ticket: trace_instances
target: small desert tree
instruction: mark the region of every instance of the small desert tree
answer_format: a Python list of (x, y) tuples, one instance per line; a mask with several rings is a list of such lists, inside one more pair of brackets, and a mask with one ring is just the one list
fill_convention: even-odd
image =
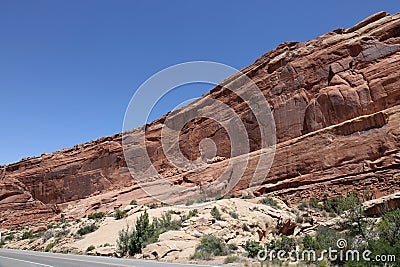
[(150, 243), (157, 241), (159, 235), (155, 228), (154, 224), (150, 223), (149, 218), (147, 211), (145, 211), (138, 219), (135, 224), (135, 228), (130, 229), (129, 226), (125, 229), (121, 230), (117, 242), (118, 251), (123, 255), (134, 255), (140, 253), (145, 246)]

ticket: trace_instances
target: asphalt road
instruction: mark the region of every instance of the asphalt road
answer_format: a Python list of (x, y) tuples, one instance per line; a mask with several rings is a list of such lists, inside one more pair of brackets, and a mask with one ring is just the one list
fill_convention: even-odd
[(172, 263), (168, 263), (152, 261), (125, 259), (106, 257), (101, 257), (81, 255), (63, 254), (44, 252), (28, 251), (18, 250), (0, 249), (0, 267), (38, 267), (42, 266), (49, 267), (103, 267), (107, 266), (134, 267), (171, 267), (175, 266), (180, 267), (186, 267), (201, 266), (205, 267), (205, 265), (196, 265)]

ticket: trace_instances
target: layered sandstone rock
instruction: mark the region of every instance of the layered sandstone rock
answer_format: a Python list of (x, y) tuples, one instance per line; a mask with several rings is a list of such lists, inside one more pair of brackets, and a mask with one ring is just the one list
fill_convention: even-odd
[[(333, 196), (352, 190), (380, 197), (400, 190), (400, 182), (398, 170), (400, 162), (399, 141), (400, 107), (400, 14), (390, 15), (383, 12), (370, 17), (350, 29), (338, 29), (304, 43), (284, 43), (264, 55), (253, 64), (242, 70), (261, 90), (271, 107), (275, 121), (277, 144), (274, 163), (262, 186), (256, 189), (256, 193), (272, 192), (282, 196), (288, 201), (297, 202), (304, 198)], [(131, 188), (131, 198), (143, 198), (143, 191), (135, 185), (135, 176), (148, 166), (143, 166), (140, 158), (135, 159), (133, 179), (127, 167), (122, 150), (122, 135), (118, 134), (48, 155), (27, 159), (0, 168), (0, 225), (6, 226), (49, 217), (65, 203), (72, 203), (97, 194)], [(227, 166), (231, 153), (229, 138), (221, 125), (211, 119), (199, 118), (185, 124), (180, 137), (180, 147), (186, 158), (193, 159), (200, 157), (199, 144), (205, 138), (211, 138), (217, 145), (217, 157), (223, 160), (213, 162), (202, 172), (186, 172), (175, 168), (168, 162), (160, 145), (161, 132), (166, 116), (146, 126), (147, 151), (155, 167), (161, 175), (177, 184), (188, 186), (207, 183), (220, 175)], [(169, 115), (168, 119), (175, 125), (186, 115), (196, 111), (196, 105), (208, 98), (216, 99), (230, 106), (242, 120), (249, 136), (251, 159), (244, 175), (235, 190), (240, 190), (247, 187), (260, 155), (260, 128), (248, 106), (234, 92), (224, 89), (224, 85), (237, 83), (238, 77), (234, 75), (226, 80), (201, 99)], [(218, 112), (223, 115), (225, 111), (202, 107), (205, 115)], [(238, 84), (236, 90), (245, 92), (249, 84)], [(160, 188), (159, 195), (168, 194), (165, 189)], [(157, 181), (149, 179), (149, 184), (157, 185)], [(182, 194), (181, 199), (188, 198)]]

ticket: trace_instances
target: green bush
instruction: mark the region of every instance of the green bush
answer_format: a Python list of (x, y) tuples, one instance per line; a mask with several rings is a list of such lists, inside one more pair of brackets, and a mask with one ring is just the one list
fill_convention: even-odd
[(131, 229), (128, 227), (124, 229), (119, 232), (119, 237), (117, 241), (117, 248), (120, 254), (124, 256), (127, 255), (134, 255), (140, 253), (144, 247), (148, 244), (156, 242), (158, 240), (159, 232), (155, 228), (154, 223), (150, 223), (149, 218), (147, 211), (145, 211), (138, 219), (135, 224), (135, 228)]
[(95, 246), (91, 245), (88, 247), (87, 246), (86, 252), (89, 252), (94, 250), (95, 248)]
[(213, 235), (209, 234), (210, 235), (204, 235), (201, 239), (200, 243), (196, 248), (195, 253), (196, 254), (192, 255), (191, 259), (208, 259), (214, 256), (225, 256), (229, 254), (229, 250), (227, 245), (226, 244), (222, 239), (218, 238)]
[(202, 195), (199, 195), (196, 200), (196, 203), (203, 203), (207, 201), (207, 200), (206, 196)]
[(307, 208), (309, 207), (307, 203), (303, 202), (301, 203), (297, 206), (298, 209), (303, 211)]
[(244, 223), (242, 226), (242, 230), (246, 232), (250, 232), (251, 230), (248, 225)]
[(95, 219), (100, 219), (104, 217), (105, 216), (104, 212), (96, 212), (98, 213), (93, 213), (88, 215), (88, 219), (93, 219), (97, 220)]
[(185, 204), (186, 206), (190, 206), (194, 204), (196, 202), (193, 200), (188, 199)]
[(303, 249), (308, 250), (312, 250), (317, 251), (319, 249), (319, 245), (317, 241), (313, 237), (308, 234), (306, 234), (302, 240), (303, 248)]
[(239, 217), (237, 213), (235, 212), (229, 212), (229, 215), (234, 219), (238, 219)]
[(258, 203), (270, 206), (275, 208), (279, 208), (278, 202), (274, 199), (270, 197), (266, 197), (262, 199), (258, 202)]
[(331, 247), (333, 248), (337, 246), (336, 245), (337, 240), (341, 238), (337, 232), (337, 231), (334, 230), (324, 226), (321, 226), (317, 228), (316, 239), (317, 242), (319, 247), (322, 249), (323, 249)]
[(224, 264), (228, 264), (238, 262), (240, 261), (240, 258), (238, 256), (232, 255), (231, 256), (227, 256), (224, 260)]
[(357, 206), (361, 205), (361, 202), (358, 197), (355, 193), (351, 193), (344, 197), (342, 196), (329, 199), (325, 200), (324, 203), (323, 208), (324, 208), (326, 212), (333, 212), (337, 214), (341, 214), (345, 211), (349, 210)]
[(238, 246), (235, 244), (231, 244), (233, 243), (229, 244), (228, 245), (229, 251), (234, 251), (238, 250)]
[[(372, 251), (374, 256), (379, 255), (394, 255), (398, 263), (400, 256), (400, 209), (398, 209), (393, 211), (385, 213), (382, 217), (382, 219), (377, 226), (377, 230), (379, 239), (375, 240), (369, 242), (370, 246), (369, 250)], [(395, 264), (392, 266), (400, 266), (400, 264), (396, 265)]]
[(255, 197), (252, 195), (244, 195), (240, 198), (245, 199), (252, 199)]
[(309, 206), (314, 209), (323, 209), (323, 206), (319, 204), (319, 201), (318, 200), (314, 198), (310, 198), (309, 202)]
[(160, 218), (154, 218), (153, 222), (154, 226), (154, 227), (159, 233), (159, 234), (172, 230), (177, 230), (181, 229), (182, 224), (182, 220), (172, 220), (172, 217), (171, 212), (166, 212), (165, 214), (164, 212)]
[(215, 197), (215, 200), (221, 200), (225, 197), (223, 195), (219, 194)]
[[(384, 213), (381, 219), (376, 225), (371, 219), (364, 217), (361, 204), (357, 204), (357, 202), (354, 198), (346, 201), (345, 205), (349, 205), (347, 201), (354, 203), (355, 206), (350, 208), (346, 207), (347, 211), (346, 218), (348, 220), (340, 225), (344, 232), (337, 232), (331, 229), (324, 227), (318, 227), (316, 239), (317, 244), (320, 249), (326, 249), (330, 247), (335, 248), (337, 240), (341, 238), (346, 240), (347, 244), (361, 253), (367, 249), (372, 252), (371, 259), (378, 255), (394, 255), (398, 261), (400, 257), (400, 209)], [(333, 264), (344, 266), (372, 266), (370, 263), (361, 259), (361, 261), (347, 261), (347, 262), (336, 260)], [(373, 266), (400, 266), (397, 261), (378, 264)], [(341, 207), (341, 204), (336, 206)]]
[(57, 244), (53, 242), (54, 243), (50, 243), (46, 246), (45, 251), (46, 252), (48, 252)]
[(214, 206), (211, 211), (211, 216), (217, 220), (221, 220), (221, 214), (216, 206)]
[(149, 205), (149, 207), (150, 209), (154, 209), (158, 208), (158, 204), (157, 203), (153, 203)]
[(191, 260), (195, 259), (204, 260), (211, 260), (212, 258), (211, 254), (207, 252), (203, 251), (195, 251), (195, 252), (190, 258)]
[(114, 218), (117, 220), (119, 220), (125, 217), (126, 217), (127, 214), (126, 211), (121, 211), (120, 209), (116, 209), (114, 212)]
[(34, 237), (32, 233), (28, 231), (27, 231), (23, 233), (22, 238), (23, 239), (30, 239)]
[(259, 242), (255, 241), (246, 241), (244, 248), (248, 254), (249, 259), (250, 258), (254, 258), (257, 257), (257, 256), (260, 250), (261, 251), (265, 249), (263, 247)]
[(378, 225), (379, 233), (380, 238), (387, 240), (390, 245), (394, 246), (400, 243), (400, 208), (395, 210), (387, 213), (383, 215), (382, 219)]
[(189, 211), (187, 219), (198, 216), (198, 210), (196, 209), (192, 210)]
[(89, 224), (91, 225), (87, 225), (81, 228), (77, 231), (77, 235), (78, 234), (81, 236), (85, 235), (92, 232), (96, 231), (99, 228), (94, 224)]
[(278, 251), (280, 250), (284, 251), (289, 252), (296, 249), (296, 247), (297, 243), (295, 239), (287, 237), (288, 236), (283, 235), (280, 239), (272, 240), (267, 246), (269, 250), (274, 250)]
[(137, 205), (137, 200), (131, 200), (130, 205)]
[(301, 216), (296, 216), (296, 223), (303, 223), (304, 222), (304, 218)]
[(6, 236), (4, 240), (7, 241), (12, 241), (14, 239), (14, 235), (13, 234), (9, 234), (11, 235)]

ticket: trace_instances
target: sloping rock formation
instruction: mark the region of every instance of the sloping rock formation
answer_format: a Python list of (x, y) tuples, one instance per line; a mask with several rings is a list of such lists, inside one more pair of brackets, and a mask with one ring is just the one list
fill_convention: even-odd
[[(338, 29), (304, 43), (288, 42), (265, 54), (253, 64), (242, 70), (260, 88), (271, 107), (275, 121), (277, 144), (274, 163), (262, 186), (256, 189), (256, 194), (275, 193), (292, 202), (298, 202), (305, 198), (314, 197), (321, 198), (345, 193), (352, 190), (378, 197), (399, 191), (400, 139), (400, 14), (392, 15), (381, 12), (370, 17), (350, 29)], [(27, 159), (0, 168), (0, 225), (4, 227), (49, 217), (65, 203), (71, 203), (100, 193), (132, 187), (131, 194), (142, 198), (143, 192), (135, 183), (126, 165), (122, 150), (122, 134), (117, 134), (48, 155)], [(200, 157), (199, 144), (205, 138), (211, 138), (217, 145), (217, 155), (219, 159), (202, 172), (185, 172), (170, 165), (160, 146), (161, 131), (166, 115), (146, 126), (147, 151), (154, 165), (161, 175), (175, 183), (188, 186), (206, 183), (223, 172), (230, 157), (230, 143), (227, 134), (219, 124), (212, 120), (204, 118), (195, 119), (185, 125), (180, 138), (180, 147), (186, 158), (193, 159)], [(243, 121), (249, 136), (251, 161), (235, 191), (239, 191), (247, 187), (260, 155), (260, 128), (248, 106), (234, 93), (224, 88), (227, 83), (234, 83), (238, 77), (234, 74), (204, 97), (217, 99), (230, 106)], [(182, 116), (196, 108), (196, 102), (168, 115), (178, 123)], [(247, 84), (239, 84), (239, 90), (246, 90)], [(213, 110), (211, 106), (207, 112), (225, 112)], [(160, 195), (169, 193), (160, 188)], [(158, 182), (149, 180), (149, 184)], [(188, 196), (180, 196), (182, 200)]]

